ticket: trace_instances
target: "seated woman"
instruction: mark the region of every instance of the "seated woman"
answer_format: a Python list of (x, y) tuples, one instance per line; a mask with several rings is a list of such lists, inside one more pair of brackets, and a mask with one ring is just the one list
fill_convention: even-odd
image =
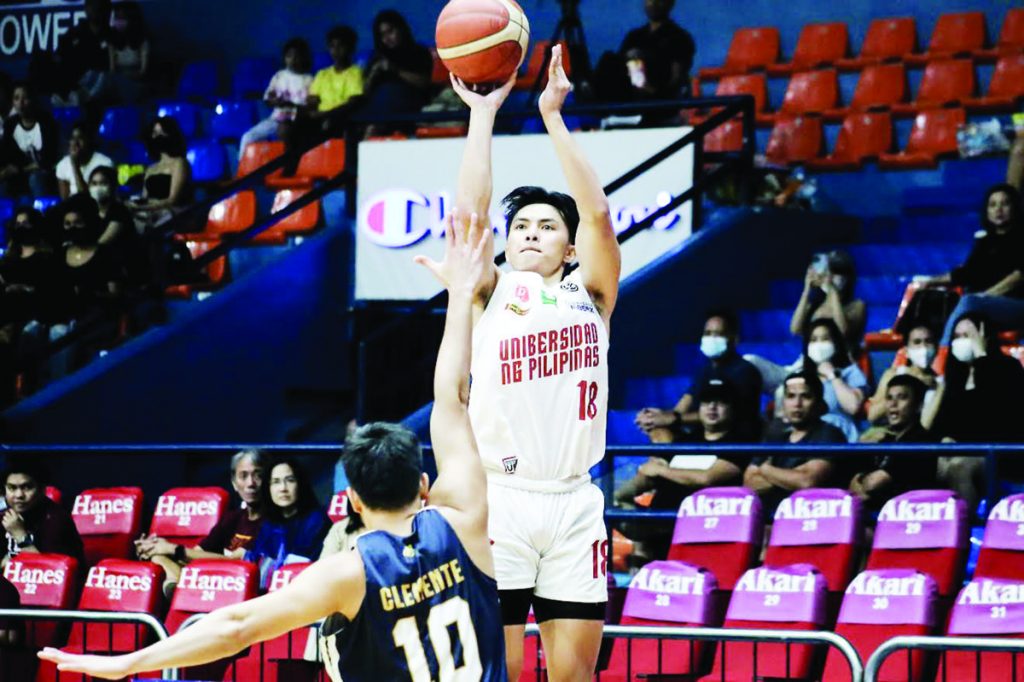
[(838, 326), (831, 318), (821, 318), (811, 322), (804, 340), (804, 372), (815, 372), (824, 386), (824, 399), (829, 411), (821, 419), (841, 429), (849, 442), (856, 442), (859, 432), (855, 419), (863, 407), (868, 381), (858, 366), (854, 363)]
[(13, 114), (5, 121), (3, 140), (0, 152), (0, 194), (12, 197), (29, 195), (36, 198), (47, 195), (52, 191), (53, 173), (59, 154), (60, 135), (56, 123), (37, 106), (34, 96), (28, 84), (22, 82), (13, 89)]
[(265, 516), (258, 535), (251, 549), (245, 553), (245, 560), (257, 563), (260, 569), (261, 587), (265, 589), (274, 570), (288, 563), (316, 560), (320, 555), (324, 540), (331, 526), (331, 521), (317, 501), (307, 474), (295, 459), (286, 456), (273, 459), (265, 466), (261, 487), (261, 509), (265, 510)]
[(885, 370), (875, 393), (869, 400), (867, 412), (868, 420), (873, 424), (885, 421), (887, 414), (886, 401), (887, 389), (891, 380), (896, 376), (909, 375), (922, 382), (926, 391), (923, 404), (926, 409), (934, 398), (939, 379), (932, 367), (937, 351), (935, 333), (925, 324), (912, 324), (908, 333), (905, 346), (907, 359), (907, 365), (898, 367), (893, 366)]
[(949, 273), (939, 276), (914, 278), (927, 286), (942, 285), (962, 286), (966, 293), (952, 313), (943, 335), (941, 345), (948, 346), (952, 341), (954, 323), (967, 313), (977, 311), (1004, 330), (1024, 329), (1024, 220), (1022, 216), (1021, 198), (1018, 190), (1007, 184), (1001, 184), (988, 189), (981, 213), (982, 230), (977, 233), (970, 253), (964, 264)]
[[(412, 113), (420, 110), (429, 101), (433, 60), (428, 49), (415, 42), (410, 28), (404, 17), (395, 10), (384, 10), (376, 15), (373, 24), (374, 50), (367, 69), (364, 85), (367, 100), (361, 112), (367, 114)], [(383, 130), (371, 130), (369, 134), (380, 134)]]
[(186, 157), (186, 142), (179, 125), (173, 117), (163, 116), (154, 121), (145, 138), (149, 156), (155, 162), (146, 169), (144, 177), (144, 190), (142, 196), (128, 204), (134, 213), (136, 228), (142, 233), (167, 222), (176, 214), (188, 206), (192, 198), (191, 167)]

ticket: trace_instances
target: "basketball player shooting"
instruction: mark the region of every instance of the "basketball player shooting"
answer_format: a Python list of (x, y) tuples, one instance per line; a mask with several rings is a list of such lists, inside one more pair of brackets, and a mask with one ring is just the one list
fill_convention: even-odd
[[(563, 121), (561, 109), (572, 87), (563, 69), (561, 46), (552, 51), (547, 85), (539, 100), (539, 110), (572, 196), (535, 187), (519, 187), (503, 199), (507, 224), (506, 257), (513, 271), (504, 273), (494, 266), (485, 272), (476, 289), (470, 414), (487, 475), (491, 536), (500, 594), (510, 681), (517, 682), (522, 667), (524, 630), (531, 605), (540, 628), (551, 681), (589, 680), (594, 672), (601, 641), (607, 595), (606, 572), (607, 540), (602, 492), (590, 482), (589, 469), (604, 458), (608, 376), (607, 367), (608, 330), (618, 291), (621, 257), (601, 183)], [(467, 143), (458, 179), (456, 206), (460, 212), (488, 216), (492, 189), (491, 145), (494, 120), (513, 83), (484, 96), (453, 77), (453, 86), (471, 110)], [(564, 278), (565, 267), (576, 260), (580, 268)]]
[(429, 489), (416, 436), (398, 425), (378, 423), (362, 426), (348, 441), (342, 458), (350, 482), (349, 501), (371, 531), (359, 538), (356, 552), (338, 554), (313, 565), (278, 592), (216, 611), (166, 640), (130, 654), (111, 657), (75, 655), (48, 648), (39, 653), (40, 658), (56, 663), (59, 671), (84, 673), (100, 678), (119, 679), (144, 671), (197, 665), (235, 655), (246, 647), (327, 618), (321, 638), (321, 653), (333, 682), (376, 682), (383, 679), (416, 682), (504, 682), (506, 678), (500, 614), (493, 562), (487, 533), (488, 511), (483, 491), (485, 479), (467, 411), (472, 327), (472, 299), (475, 286), (494, 261), (486, 256), (490, 233), (474, 215), (467, 223), (449, 218), (446, 255), (441, 263), (419, 259), (446, 284), (449, 292), (448, 314), (436, 366), (431, 431), (439, 475), (429, 493), (429, 507), (423, 508)]

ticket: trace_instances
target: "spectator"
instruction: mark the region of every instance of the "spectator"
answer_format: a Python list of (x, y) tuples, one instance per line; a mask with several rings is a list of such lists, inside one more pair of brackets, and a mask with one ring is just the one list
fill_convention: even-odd
[[(293, 38), (284, 45), (283, 52), (284, 67), (273, 76), (264, 95), (264, 102), (273, 109), (270, 117), (258, 123), (243, 135), (240, 142), (239, 155), (250, 143), (271, 139), (277, 136), (286, 141), (290, 141), (293, 137), (288, 127), (297, 119), (299, 108), (306, 105), (313, 80), (311, 74), (312, 58), (308, 44), (302, 38)], [(333, 68), (323, 70), (333, 72)]]
[(5, 567), (10, 559), (21, 553), (47, 553), (67, 555), (75, 558), (81, 563), (84, 559), (84, 548), (76, 527), (69, 513), (45, 495), (46, 473), (42, 467), (26, 459), (10, 462), (4, 474), (5, 498), (7, 509), (3, 513), (2, 524), (6, 534), (7, 551), (3, 561)]
[(20, 83), (13, 90), (13, 102), (14, 114), (5, 122), (3, 144), (0, 150), (0, 178), (4, 183), (4, 193), (11, 197), (29, 194), (34, 197), (44, 196), (50, 193), (53, 169), (58, 154), (59, 132), (55, 122), (37, 107), (33, 94), (27, 84)]
[(1022, 216), (1020, 193), (1013, 187), (1002, 183), (989, 189), (982, 210), (981, 220), (983, 229), (977, 233), (970, 253), (965, 263), (951, 272), (940, 276), (914, 278), (927, 286), (944, 285), (963, 286), (966, 294), (951, 314), (941, 342), (945, 347), (950, 344), (953, 333), (953, 323), (969, 312), (979, 312), (1004, 329), (1024, 329), (1024, 220)]
[[(364, 88), (367, 96), (366, 112), (370, 114), (391, 114), (417, 112), (429, 102), (433, 59), (428, 49), (415, 42), (410, 28), (404, 17), (395, 10), (387, 9), (378, 13), (373, 22), (374, 51), (368, 66)], [(370, 131), (370, 135), (386, 132), (379, 128)]]
[(134, 242), (135, 231), (131, 213), (125, 205), (119, 201), (117, 194), (117, 173), (111, 166), (104, 165), (96, 168), (88, 174), (88, 193), (97, 206), (98, 216), (101, 223), (98, 244), (115, 252), (120, 256), (126, 256)]
[(231, 485), (241, 499), (242, 507), (226, 511), (206, 537), (193, 547), (176, 544), (157, 536), (142, 536), (136, 543), (136, 551), (140, 559), (151, 561), (164, 569), (166, 576), (164, 592), (170, 594), (178, 582), (182, 566), (195, 559), (241, 559), (254, 542), (262, 524), (261, 489), (263, 470), (261, 453), (257, 450), (245, 450), (235, 454), (231, 460)]
[(828, 411), (823, 420), (839, 428), (850, 442), (856, 442), (859, 433), (855, 418), (863, 408), (868, 382), (862, 371), (853, 361), (844, 339), (835, 322), (828, 318), (820, 318), (810, 324), (804, 342), (804, 371), (817, 373), (824, 385), (824, 398)]
[(139, 101), (145, 90), (144, 83), (149, 73), (150, 45), (141, 7), (137, 1), (122, 1), (113, 6), (110, 24), (109, 41), (109, 71), (111, 75), (111, 85), (119, 101), (126, 102)]
[(57, 86), (58, 93), (54, 99), (54, 106), (86, 104), (104, 96), (109, 85), (108, 72), (110, 64), (109, 52), (111, 7), (111, 0), (86, 0), (84, 4), (85, 20), (77, 24), (65, 33), (58, 46), (59, 74), (60, 82)]
[(656, 443), (667, 443), (683, 437), (682, 431), (685, 426), (697, 424), (700, 420), (697, 401), (693, 398), (707, 387), (712, 379), (728, 379), (738, 394), (736, 409), (737, 427), (741, 432), (753, 435), (760, 433), (761, 424), (759, 413), (761, 386), (761, 378), (757, 369), (738, 354), (735, 347), (739, 339), (739, 326), (737, 318), (729, 311), (713, 311), (707, 315), (700, 346), (702, 353), (708, 360), (690, 387), (672, 410), (649, 407), (641, 410), (636, 417), (636, 424)]
[(95, 150), (95, 139), (92, 128), (80, 120), (72, 128), (68, 146), (68, 153), (56, 166), (58, 190), (61, 200), (65, 200), (74, 194), (86, 191), (91, 173), (100, 166), (113, 167), (113, 162), (109, 157)]
[[(4, 674), (4, 679), (10, 679), (8, 676), (13, 674), (13, 670), (9, 667), (9, 663), (5, 660), (11, 653), (2, 650), (15, 647), (20, 644), (23, 633), (23, 625), (21, 620), (4, 618), (0, 620), (0, 674)], [(0, 609), (15, 609), (20, 608), (20, 595), (16, 587), (4, 577), (0, 575)]]
[(168, 115), (154, 120), (146, 136), (148, 155), (155, 162), (145, 169), (142, 197), (129, 203), (129, 208), (133, 209), (137, 229), (143, 233), (170, 220), (190, 203), (192, 196), (191, 168), (186, 156), (186, 141), (176, 120)]
[(364, 79), (362, 69), (353, 63), (357, 39), (357, 33), (350, 26), (334, 26), (327, 34), (326, 38), (328, 50), (332, 60), (332, 65), (318, 71), (309, 87), (309, 93), (306, 103), (309, 108), (310, 121), (314, 127), (333, 134), (343, 135), (343, 125), (346, 113), (359, 101), (364, 92)]
[(350, 507), (348, 517), (333, 524), (324, 541), (319, 559), (338, 553), (357, 550), (357, 539), (367, 532), (360, 514)]
[[(897, 454), (886, 453), (875, 456), (872, 468), (855, 475), (850, 484), (850, 491), (856, 494), (873, 509), (879, 510), (888, 499), (913, 489), (926, 489), (934, 486), (937, 469), (937, 457), (929, 455)], [(909, 374), (893, 375), (887, 385), (884, 403), (885, 407), (886, 425), (872, 428), (860, 438), (860, 443), (881, 444), (909, 444), (938, 442), (930, 432), (923, 427), (921, 421), (927, 387), (921, 380)]]
[(89, 197), (82, 195), (69, 200), (64, 206), (63, 223), (65, 242), (63, 265), (60, 277), (69, 297), (65, 308), (68, 318), (80, 321), (104, 315), (116, 305), (124, 279), (124, 266), (116, 255), (100, 248), (101, 224), (96, 203)]
[(887, 420), (888, 411), (887, 400), (887, 391), (890, 380), (898, 376), (911, 376), (922, 382), (926, 389), (924, 400), (924, 406), (928, 405), (934, 397), (938, 382), (938, 377), (932, 367), (937, 352), (935, 334), (928, 326), (921, 324), (914, 324), (907, 334), (905, 347), (907, 360), (907, 365), (898, 367), (894, 366), (887, 369), (882, 376), (875, 394), (869, 399), (867, 406), (867, 418), (872, 424)]
[(245, 560), (255, 562), (260, 566), (261, 586), (265, 588), (273, 571), (288, 563), (314, 560), (321, 552), (323, 543), (331, 524), (323, 509), (319, 505), (304, 469), (291, 457), (279, 457), (267, 463), (261, 487), (261, 505), (265, 518), (254, 544), (245, 554)]

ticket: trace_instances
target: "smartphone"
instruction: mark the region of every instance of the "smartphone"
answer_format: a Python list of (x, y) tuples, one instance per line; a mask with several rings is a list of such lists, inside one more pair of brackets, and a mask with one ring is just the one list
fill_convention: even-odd
[(822, 275), (827, 272), (829, 267), (827, 254), (823, 253), (819, 253), (814, 256), (812, 260), (812, 267), (817, 274)]
[(642, 88), (646, 86), (646, 78), (644, 62), (640, 59), (629, 59), (627, 62), (627, 67), (632, 85), (637, 88)]

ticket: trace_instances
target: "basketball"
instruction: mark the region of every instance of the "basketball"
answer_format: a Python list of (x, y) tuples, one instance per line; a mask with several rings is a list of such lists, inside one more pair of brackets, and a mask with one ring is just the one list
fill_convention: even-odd
[(438, 18), (435, 35), (438, 55), (448, 70), (466, 83), (474, 84), (503, 83), (509, 79), (523, 61), (529, 42), (529, 22), (521, 7), (513, 0), (451, 0), (443, 9)]

